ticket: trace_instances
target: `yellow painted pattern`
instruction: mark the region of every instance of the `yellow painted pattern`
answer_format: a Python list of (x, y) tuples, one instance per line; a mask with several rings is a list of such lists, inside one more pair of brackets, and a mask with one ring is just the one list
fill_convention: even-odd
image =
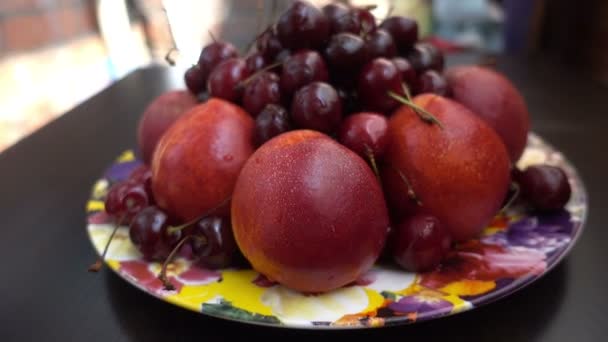
[(272, 315), (271, 308), (262, 303), (261, 296), (267, 288), (259, 287), (251, 282), (259, 275), (254, 270), (224, 270), (222, 273), (222, 281), (204, 285), (190, 286), (184, 286), (179, 294), (168, 296), (166, 299), (171, 302), (193, 310), (200, 311), (202, 304), (214, 298), (219, 296), (230, 302), (236, 307), (255, 313), (266, 315)]

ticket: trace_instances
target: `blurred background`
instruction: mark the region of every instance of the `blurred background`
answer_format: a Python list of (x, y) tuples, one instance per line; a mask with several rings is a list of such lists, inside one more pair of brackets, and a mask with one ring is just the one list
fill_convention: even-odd
[[(181, 72), (197, 59), (202, 47), (212, 40), (210, 32), (219, 39), (230, 41), (243, 50), (265, 26), (274, 21), (291, 2), (286, 0), (0, 0), (0, 152), (135, 69), (152, 64), (168, 64), (165, 59), (168, 52)], [(350, 4), (361, 5), (375, 4), (375, 17), (383, 18), (389, 13), (414, 17), (419, 21), (422, 36), (449, 54), (458, 55), (468, 54), (487, 61), (496, 55), (515, 55), (519, 58), (545, 58), (589, 76), (590, 80), (608, 85), (608, 0), (458, 0), (352, 0)], [(313, 0), (316, 4), (323, 5), (329, 1)]]

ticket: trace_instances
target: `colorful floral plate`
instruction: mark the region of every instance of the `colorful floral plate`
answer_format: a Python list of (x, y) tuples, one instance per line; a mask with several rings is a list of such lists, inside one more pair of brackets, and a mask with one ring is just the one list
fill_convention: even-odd
[[(459, 245), (440, 269), (424, 274), (415, 274), (387, 266), (377, 266), (351, 285), (320, 295), (304, 295), (271, 282), (251, 269), (227, 269), (216, 271), (200, 268), (186, 259), (177, 259), (170, 267), (169, 278), (175, 287), (175, 291), (165, 291), (157, 277), (161, 265), (144, 261), (129, 240), (127, 227), (120, 227), (107, 253), (107, 265), (120, 276), (144, 291), (163, 300), (191, 310), (226, 319), (265, 325), (305, 328), (373, 327), (409, 323), (437, 318), (472, 309), (510, 294), (535, 281), (557, 264), (569, 251), (581, 233), (587, 210), (587, 201), (584, 187), (574, 168), (556, 151), (534, 135), (530, 135), (528, 146), (519, 166), (541, 163), (548, 163), (562, 167), (569, 176), (573, 192), (566, 210), (548, 215), (530, 214), (520, 207), (511, 208), (508, 212), (495, 218), (479, 239)], [(87, 206), (89, 236), (98, 253), (103, 249), (113, 227), (111, 219), (105, 215), (103, 201), (109, 187), (112, 183), (127, 177), (131, 170), (139, 165), (132, 152), (126, 151), (106, 172), (103, 178), (97, 181)]]

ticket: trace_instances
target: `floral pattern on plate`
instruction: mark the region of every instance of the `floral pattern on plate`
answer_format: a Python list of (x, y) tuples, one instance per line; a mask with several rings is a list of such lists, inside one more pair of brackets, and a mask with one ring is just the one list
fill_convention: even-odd
[[(529, 211), (521, 205), (516, 205), (494, 219), (478, 239), (457, 245), (442, 265), (433, 271), (421, 274), (409, 273), (393, 266), (377, 265), (352, 284), (330, 292), (316, 295), (302, 294), (272, 282), (253, 270), (234, 268), (215, 271), (201, 268), (186, 258), (178, 258), (168, 267), (168, 278), (175, 288), (171, 291), (164, 290), (157, 277), (160, 270), (160, 263), (145, 261), (129, 240), (127, 227), (120, 227), (108, 251), (106, 262), (111, 269), (132, 284), (156, 297), (191, 310), (226, 319), (259, 324), (318, 329), (337, 328), (358, 328), (410, 323), (437, 318), (472, 309), (508, 295), (535, 281), (553, 267), (566, 255), (581, 233), (587, 210), (587, 200), (584, 187), (574, 168), (556, 151), (532, 133), (526, 150), (518, 165), (522, 167), (539, 163), (547, 163), (562, 167), (568, 175), (572, 188), (572, 197), (565, 210), (549, 214), (540, 214)], [(132, 151), (125, 151), (106, 171), (103, 177), (94, 184), (87, 207), (89, 238), (99, 254), (109, 237), (114, 223), (103, 211), (103, 201), (111, 184), (127, 177), (132, 170), (139, 165)]]

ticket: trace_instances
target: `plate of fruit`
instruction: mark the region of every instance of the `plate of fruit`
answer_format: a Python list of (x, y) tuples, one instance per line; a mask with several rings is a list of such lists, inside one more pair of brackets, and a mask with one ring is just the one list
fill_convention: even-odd
[(369, 9), (332, 3), (322, 8), (298, 0), (256, 38), (252, 49), (241, 54), (231, 43), (216, 41), (203, 48), (198, 62), (185, 73), (186, 90), (169, 91), (154, 99), (140, 117), (137, 149), (126, 149), (94, 184), (87, 206), (87, 231), (99, 258), (89, 269), (96, 272), (106, 265), (129, 283), (162, 300), (199, 313), (247, 323), (310, 329), (379, 327), (435, 319), (467, 311), (510, 295), (543, 276), (565, 257), (582, 232), (587, 210), (586, 190), (575, 169), (562, 154), (529, 130), (529, 113), (521, 94), (504, 75), (484, 67), (463, 65), (444, 69), (444, 58), (439, 48), (418, 39), (417, 24), (410, 18), (394, 16), (378, 21)]

